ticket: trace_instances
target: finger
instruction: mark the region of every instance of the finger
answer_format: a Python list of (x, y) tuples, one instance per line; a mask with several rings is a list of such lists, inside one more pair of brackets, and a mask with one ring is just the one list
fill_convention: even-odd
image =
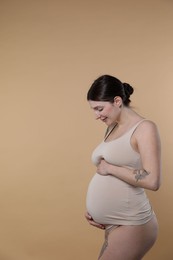
[(90, 225), (94, 226), (101, 229), (105, 229), (105, 226), (94, 221), (90, 214), (87, 212), (86, 211), (85, 216)]
[(92, 219), (91, 215), (87, 212), (85, 214), (86, 219), (91, 220), (92, 220)]
[(91, 225), (98, 228), (103, 229), (105, 229), (105, 226), (101, 224), (97, 223), (93, 221), (89, 221), (90, 225)]

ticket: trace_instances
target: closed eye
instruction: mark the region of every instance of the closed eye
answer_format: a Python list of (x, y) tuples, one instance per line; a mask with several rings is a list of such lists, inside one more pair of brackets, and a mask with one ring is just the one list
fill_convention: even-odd
[(103, 107), (95, 107), (94, 109), (95, 111), (99, 111), (99, 112), (103, 111)]

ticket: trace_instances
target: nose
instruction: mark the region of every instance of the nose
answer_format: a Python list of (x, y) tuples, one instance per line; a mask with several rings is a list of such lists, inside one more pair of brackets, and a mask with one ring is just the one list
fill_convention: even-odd
[(101, 117), (99, 112), (97, 112), (99, 111), (95, 112), (95, 119), (97, 120), (101, 118), (99, 117)]

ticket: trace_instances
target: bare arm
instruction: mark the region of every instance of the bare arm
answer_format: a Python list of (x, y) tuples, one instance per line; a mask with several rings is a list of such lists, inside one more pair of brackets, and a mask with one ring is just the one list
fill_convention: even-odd
[(140, 187), (151, 190), (158, 190), (160, 186), (161, 180), (161, 154), (160, 139), (159, 134), (157, 128), (155, 124), (149, 121), (145, 121), (138, 127), (133, 135), (133, 145), (140, 154), (142, 163), (142, 169), (130, 169), (125, 167), (121, 167), (110, 164), (103, 160), (101, 162), (98, 166), (97, 170), (99, 174), (104, 175), (112, 175), (130, 184), (135, 186)]

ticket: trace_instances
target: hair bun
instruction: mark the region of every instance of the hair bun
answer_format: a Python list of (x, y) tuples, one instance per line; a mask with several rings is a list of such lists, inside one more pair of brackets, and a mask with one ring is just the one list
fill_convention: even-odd
[(129, 84), (127, 83), (123, 83), (124, 91), (126, 96), (129, 97), (130, 97), (130, 96), (133, 92), (134, 91), (133, 87)]

